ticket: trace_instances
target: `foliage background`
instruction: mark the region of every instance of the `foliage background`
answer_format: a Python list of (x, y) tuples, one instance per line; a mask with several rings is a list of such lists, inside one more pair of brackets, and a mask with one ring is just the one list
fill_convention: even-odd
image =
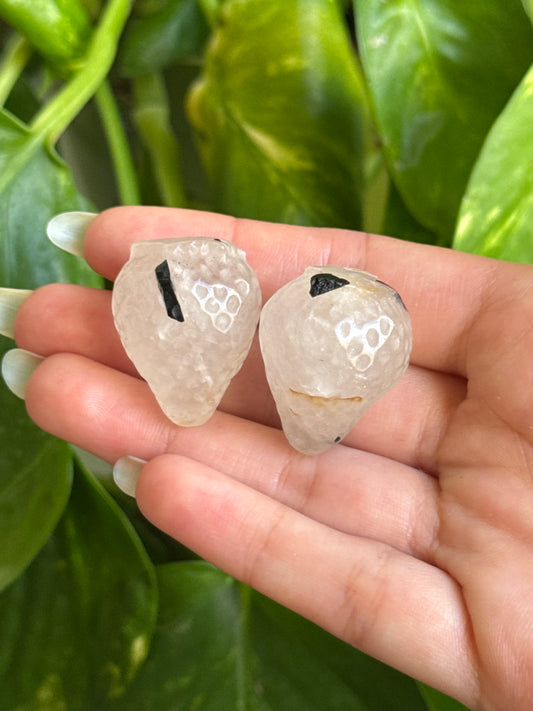
[[(27, 289), (56, 280), (104, 286), (82, 262), (53, 248), (44, 237), (47, 220), (63, 210), (102, 209), (116, 203), (145, 203), (208, 208), (237, 215), (283, 222), (364, 229), (517, 261), (533, 262), (533, 0), (333, 0), (61, 0), (0, 0), (2, 57), (0, 67), (0, 284)], [(152, 528), (109, 480), (109, 468), (38, 430), (26, 417), (23, 403), (0, 388), (0, 683), (4, 711), (68, 711), (136, 709), (260, 710), (453, 711), (459, 704), (359, 653), (215, 569)], [(14, 344), (1, 338), (1, 353)]]

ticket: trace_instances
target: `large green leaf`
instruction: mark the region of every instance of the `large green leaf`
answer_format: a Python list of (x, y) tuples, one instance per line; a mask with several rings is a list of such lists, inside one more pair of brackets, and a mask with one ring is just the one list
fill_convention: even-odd
[(0, 627), (2, 634), (0, 649), (0, 687), (2, 691), (2, 711), (93, 711), (101, 708), (105, 700), (122, 694), (146, 657), (156, 617), (157, 598), (154, 572), (135, 533), (110, 498), (91, 477), (77, 470), (70, 502), (59, 525), (50, 540), (30, 567), (0, 598)]
[(203, 77), (190, 94), (189, 111), (213, 188), (214, 208), (240, 216), (295, 223), (359, 227), (361, 223), (361, 200), (366, 107), (362, 83), (343, 19), (335, 0), (309, 0), (303, 3), (298, 0), (227, 0), (222, 7), (218, 24), (209, 46)]
[(348, 711), (427, 711), (415, 682), (353, 649), (296, 615), (267, 599), (203, 562), (173, 563), (158, 569), (160, 588), (160, 618), (148, 660), (126, 694), (115, 702), (105, 706), (105, 711), (172, 711), (176, 709), (193, 709), (197, 711)]
[[(0, 285), (21, 288), (34, 288), (45, 283), (56, 281), (83, 283), (99, 287), (103, 282), (84, 262), (54, 247), (46, 237), (46, 224), (55, 215), (62, 211), (88, 209), (88, 204), (76, 190), (69, 170), (58, 158), (42, 149), (33, 149), (31, 132), (6, 112), (0, 111), (0, 174), (3, 178), (0, 191)], [(30, 156), (24, 162), (20, 158), (21, 154)]]
[(71, 456), (67, 445), (46, 435), (31, 423), (26, 415), (24, 405), (8, 392), (5, 387), (0, 387), (0, 591), (15, 579), (30, 562), (51, 534), (67, 502), (71, 483)]
[(533, 65), (491, 131), (475, 168), (461, 207), (454, 243), (455, 248), (507, 260), (533, 263)]
[(533, 32), (520, 0), (497, 0), (488, 3), (482, 0), (355, 0), (357, 27), (363, 62), (372, 95), (378, 127), (394, 180), (409, 210), (418, 221), (441, 236), (451, 238), (458, 208), (472, 167), (487, 132), (525, 72), (533, 57)]
[[(31, 560), (45, 542), (56, 524), (67, 501), (71, 482), (70, 454), (66, 445), (53, 439), (36, 428), (26, 416), (23, 403), (1, 386), (0, 391), (0, 589), (12, 581)], [(95, 285), (102, 282), (83, 262), (53, 247), (45, 235), (46, 222), (57, 212), (72, 209), (82, 209), (87, 206), (75, 189), (67, 169), (43, 151), (38, 150), (0, 194), (0, 286), (31, 288), (50, 281), (81, 281)], [(0, 170), (8, 169), (10, 160), (28, 136), (24, 127), (5, 114), (0, 114)], [(0, 356), (14, 344), (7, 339), (0, 339)]]

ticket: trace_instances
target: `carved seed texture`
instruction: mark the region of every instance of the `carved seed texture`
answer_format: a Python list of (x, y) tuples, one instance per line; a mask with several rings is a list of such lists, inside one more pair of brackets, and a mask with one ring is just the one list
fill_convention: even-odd
[(287, 439), (294, 448), (305, 454), (316, 454), (326, 450), (345, 436), (365, 411), (400, 380), (407, 368), (412, 346), (412, 331), (410, 317), (396, 291), (372, 275), (358, 270), (328, 265), (325, 267), (310, 267), (300, 276), (277, 291), (264, 306), (260, 319), (259, 338), (267, 376)]
[(241, 367), (248, 353), (258, 322), (261, 305), (261, 294), (258, 280), (246, 260), (244, 252), (227, 241), (199, 237), (138, 242), (132, 245), (130, 257), (115, 281), (112, 302), (115, 324), (127, 354), (150, 387), (167, 417), (183, 427), (203, 424), (213, 414), (232, 378)]

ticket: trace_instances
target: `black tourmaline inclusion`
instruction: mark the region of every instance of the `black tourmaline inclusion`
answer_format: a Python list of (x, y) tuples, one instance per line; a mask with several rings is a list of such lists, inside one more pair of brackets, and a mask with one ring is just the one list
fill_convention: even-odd
[(338, 277), (328, 273), (319, 273), (311, 277), (310, 284), (310, 292), (311, 297), (315, 297), (333, 290), (340, 288), (349, 284), (348, 280)]
[(403, 308), (407, 311), (407, 309), (401, 297), (397, 291), (391, 287), (386, 283), (378, 279), (376, 279), (376, 283), (382, 284), (390, 289), (394, 292), (394, 297)]
[(180, 322), (184, 322), (184, 317), (175, 293), (170, 276), (170, 274), (167, 259), (155, 268), (155, 272), (160, 290), (163, 297), (168, 316)]

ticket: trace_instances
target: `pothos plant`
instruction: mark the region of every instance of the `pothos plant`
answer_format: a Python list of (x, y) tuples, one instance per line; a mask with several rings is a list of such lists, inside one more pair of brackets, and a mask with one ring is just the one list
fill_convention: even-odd
[[(533, 0), (354, 0), (199, 0), (0, 0), (2, 55), (0, 67), (0, 285), (29, 289), (47, 282), (66, 281), (106, 287), (82, 262), (53, 248), (45, 238), (45, 223), (58, 212), (128, 203), (199, 207), (273, 221), (369, 230), (517, 261), (533, 261)], [(23, 404), (0, 386), (0, 697), (3, 711), (227, 709), (431, 711), (460, 708), (457, 703), (354, 650), (208, 565), (148, 525), (111, 484), (106, 466), (37, 429), (26, 416)], [(2, 353), (14, 344), (1, 338)]]

